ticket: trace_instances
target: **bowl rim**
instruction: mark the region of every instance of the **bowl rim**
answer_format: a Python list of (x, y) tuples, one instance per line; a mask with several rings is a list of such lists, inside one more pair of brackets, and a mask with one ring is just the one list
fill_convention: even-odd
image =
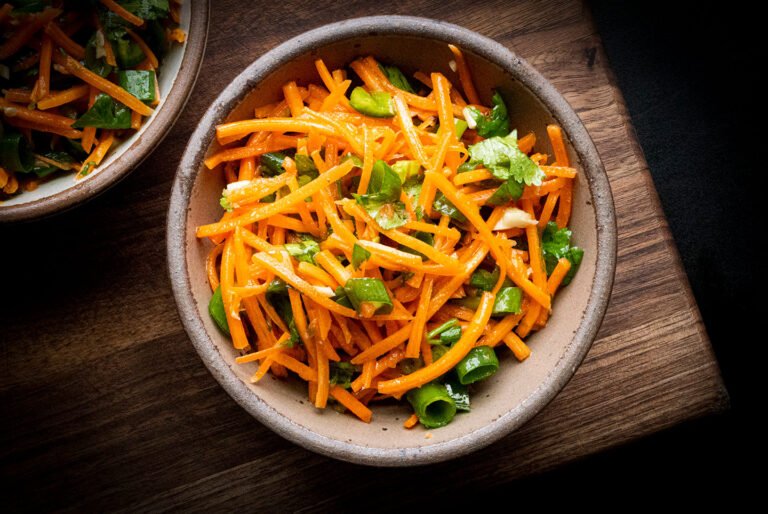
[(197, 79), (204, 56), (208, 35), (210, 12), (210, 0), (193, 0), (190, 5), (190, 25), (183, 57), (173, 85), (166, 95), (165, 102), (155, 118), (138, 138), (107, 166), (92, 176), (54, 194), (32, 201), (9, 206), (0, 205), (0, 224), (4, 223), (33, 220), (48, 217), (74, 208), (97, 196), (116, 184), (138, 167), (154, 150), (168, 134), (183, 110)]
[[(412, 16), (387, 15), (354, 18), (322, 26), (290, 39), (258, 58), (231, 81), (206, 111), (192, 135), (181, 159), (172, 191), (167, 224), (167, 248), (170, 279), (182, 322), (196, 350), (211, 373), (232, 398), (260, 422), (290, 441), (321, 454), (349, 462), (377, 466), (404, 466), (430, 464), (462, 456), (493, 443), (524, 424), (548, 404), (570, 379), (588, 351), (600, 327), (611, 292), (615, 273), (617, 233), (612, 195), (608, 179), (595, 146), (578, 116), (553, 85), (523, 59), (501, 44), (466, 28), (440, 21)], [(537, 97), (562, 126), (580, 159), (589, 184), (596, 218), (597, 242), (596, 270), (587, 305), (577, 330), (558, 361), (542, 383), (522, 402), (492, 423), (451, 440), (416, 448), (372, 448), (322, 436), (280, 413), (251, 391), (234, 373), (204, 328), (191, 288), (186, 259), (187, 216), (193, 185), (215, 132), (209, 128), (223, 120), (254, 86), (286, 62), (315, 49), (343, 40), (380, 35), (410, 36), (454, 43), (463, 49), (495, 64), (511, 74)]]

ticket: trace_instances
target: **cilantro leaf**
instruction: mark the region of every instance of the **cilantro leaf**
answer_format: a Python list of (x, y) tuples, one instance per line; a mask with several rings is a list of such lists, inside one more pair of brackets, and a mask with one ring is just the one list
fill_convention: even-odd
[(555, 222), (549, 222), (542, 234), (542, 249), (546, 266), (547, 275), (550, 275), (557, 265), (559, 258), (567, 258), (571, 263), (571, 268), (562, 281), (563, 286), (568, 285), (576, 274), (583, 258), (584, 250), (576, 246), (571, 246), (571, 242), (572, 232), (566, 227), (560, 229)]
[(359, 270), (362, 265), (366, 261), (370, 258), (371, 254), (369, 251), (355, 243), (353, 247), (352, 254), (352, 264), (355, 270)]
[(399, 176), (383, 160), (379, 160), (374, 163), (366, 195), (352, 194), (356, 200), (376, 221), (382, 229), (387, 230), (396, 228), (403, 225), (407, 222), (407, 217), (404, 204), (399, 199), (402, 188), (402, 183)]
[(286, 292), (286, 294), (267, 294), (267, 300), (272, 306), (280, 317), (285, 323), (289, 330), (290, 336), (290, 343), (287, 347), (291, 347), (300, 342), (300, 337), (295, 322), (291, 305)]
[(490, 114), (486, 116), (476, 108), (472, 107), (467, 107), (464, 114), (471, 117), (475, 124), (477, 132), (481, 137), (488, 138), (498, 136), (505, 136), (510, 133), (508, 113), (506, 106), (503, 99), (498, 91), (494, 91), (492, 99), (493, 107)]
[(416, 92), (400, 69), (395, 66), (387, 66), (379, 64), (380, 69), (394, 86), (410, 93), (416, 93)]
[(501, 185), (486, 202), (487, 204), (495, 206), (503, 205), (510, 202), (510, 201), (519, 199), (523, 192), (524, 185), (512, 177)]
[(169, 0), (124, 0), (119, 3), (126, 9), (137, 16), (145, 20), (152, 20), (166, 18), (169, 14)]
[(305, 237), (301, 242), (295, 243), (287, 243), (283, 245), (291, 256), (302, 262), (306, 262), (310, 264), (315, 264), (314, 256), (320, 251), (319, 244), (313, 238)]
[(352, 380), (355, 373), (359, 372), (358, 367), (348, 362), (336, 362), (332, 361), (329, 363), (330, 381), (330, 385), (337, 385), (345, 389), (350, 389)]
[(457, 208), (445, 197), (443, 193), (437, 192), (433, 205), (433, 209), (440, 213), (448, 216), (460, 222), (465, 222), (468, 220), (461, 211)]
[(94, 105), (72, 124), (72, 128), (79, 128), (92, 127), (108, 129), (123, 129), (130, 128), (131, 122), (131, 117), (130, 110), (122, 104), (114, 100), (109, 96), (105, 94), (99, 94), (96, 98)]
[(500, 180), (514, 179), (528, 185), (540, 185), (545, 175), (541, 169), (526, 155), (518, 148), (516, 130), (504, 137), (491, 137), (468, 147), (472, 163), (482, 163), (488, 171)]

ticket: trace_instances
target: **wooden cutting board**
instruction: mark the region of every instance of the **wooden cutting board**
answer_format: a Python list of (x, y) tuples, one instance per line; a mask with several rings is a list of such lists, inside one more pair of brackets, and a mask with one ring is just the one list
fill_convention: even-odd
[(579, 1), (468, 2), (419, 0), (384, 6), (384, 2), (333, 2), (309, 9), (294, 0), (264, 3), (215, 0), (206, 58), (194, 94), (172, 132), (148, 160), (123, 183), (77, 211), (35, 224), (0, 228), (4, 299), (0, 315), (0, 456), (4, 504), (29, 508), (131, 508), (245, 506), (254, 511), (277, 505), (283, 510), (331, 508), (343, 496), (345, 505), (370, 505), (359, 500), (375, 489), (378, 508), (404, 504), (423, 490), (425, 469), (396, 470), (364, 468), (327, 459), (290, 444), (260, 425), (232, 401), (203, 366), (179, 323), (166, 272), (164, 228), (168, 197), (178, 159), (199, 117), (222, 88), (260, 53), (310, 28), (349, 17), (391, 13), (428, 16), (459, 24), (495, 39), (518, 52), (549, 78), (578, 112), (595, 141), (609, 175), (616, 204), (619, 234), (619, 258), (614, 292), (599, 337), (580, 369), (559, 396), (524, 428), (479, 453), (429, 469), (441, 479), (430, 486), (431, 495), (454, 489), (458, 485), (488, 487), (629, 441), (689, 419), (726, 408), (729, 402), (695, 302), (692, 296), (624, 104), (587, 10)]

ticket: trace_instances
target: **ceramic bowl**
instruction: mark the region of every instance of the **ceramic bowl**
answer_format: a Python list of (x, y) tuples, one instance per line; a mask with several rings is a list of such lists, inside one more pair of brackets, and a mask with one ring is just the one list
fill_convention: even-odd
[(125, 177), (143, 161), (160, 143), (170, 130), (183, 109), (195, 83), (203, 58), (207, 37), (210, 7), (208, 0), (193, 0), (182, 3), (180, 26), (188, 34), (184, 45), (174, 45), (163, 60), (158, 71), (158, 82), (162, 98), (153, 115), (146, 120), (140, 130), (122, 142), (108, 154), (96, 172), (83, 179), (76, 179), (75, 173), (63, 173), (39, 185), (34, 191), (24, 192), (0, 203), (0, 223), (42, 218), (77, 206), (105, 191)]
[[(177, 172), (169, 210), (167, 240), (170, 275), (181, 318), (194, 345), (207, 367), (228, 393), (257, 420), (289, 440), (316, 452), (347, 461), (378, 466), (403, 466), (437, 462), (463, 455), (485, 446), (514, 431), (541, 410), (569, 380), (587, 352), (601, 324), (613, 282), (616, 254), (616, 234), (613, 203), (608, 180), (594, 145), (577, 115), (550, 83), (520, 57), (498, 43), (469, 30), (442, 22), (414, 17), (388, 16), (353, 19), (314, 29), (271, 50), (245, 69), (215, 100), (192, 135)], [(564, 130), (571, 159), (580, 172), (575, 190), (572, 227), (577, 243), (585, 249), (585, 257), (577, 277), (557, 296), (549, 326), (528, 338), (533, 355), (521, 364), (505, 351), (500, 371), (474, 390), (471, 413), (459, 415), (448, 426), (428, 432), (421, 428), (403, 430), (402, 423), (411, 414), (408, 405), (376, 405), (371, 425), (331, 409), (317, 410), (308, 403), (305, 385), (299, 381), (266, 379), (253, 386), (249, 381), (257, 366), (235, 365), (236, 352), (230, 341), (220, 334), (206, 310), (211, 293), (203, 266), (211, 244), (195, 237), (195, 227), (217, 220), (222, 212), (218, 202), (224, 184), (221, 175), (203, 168), (203, 158), (218, 147), (214, 142), (214, 127), (222, 122), (252, 117), (252, 107), (281, 99), (281, 87), (287, 80), (316, 81), (313, 61), (321, 56), (331, 69), (344, 65), (358, 56), (371, 54), (408, 72), (436, 70), (455, 80), (448, 43), (462, 47), (486, 105), (491, 88), (500, 88), (506, 98), (513, 124), (522, 134), (534, 131), (544, 151), (549, 152), (545, 126), (557, 122)]]

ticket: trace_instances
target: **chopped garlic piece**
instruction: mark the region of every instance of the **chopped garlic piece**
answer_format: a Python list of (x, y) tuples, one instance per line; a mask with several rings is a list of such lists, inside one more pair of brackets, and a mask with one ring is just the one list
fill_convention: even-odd
[(463, 115), (469, 129), (475, 129), (477, 125), (473, 116), (472, 117), (472, 112), (469, 107), (465, 107), (462, 112)]
[(450, 60), (448, 64), (449, 64), (449, 66), (453, 72), (457, 72), (457, 64), (455, 60)]
[(532, 226), (537, 224), (536, 220), (526, 212), (516, 207), (509, 207), (504, 212), (501, 218), (492, 229), (495, 230), (505, 230), (513, 228), (525, 228), (528, 226)]
[(314, 287), (317, 292), (321, 294), (330, 298), (334, 296), (335, 292), (330, 287), (326, 286), (321, 286), (315, 285)]
[(233, 182), (227, 185), (226, 191), (230, 192), (235, 190), (244, 188), (245, 187), (251, 183), (251, 181), (249, 180), (241, 180), (243, 181), (239, 181)]

